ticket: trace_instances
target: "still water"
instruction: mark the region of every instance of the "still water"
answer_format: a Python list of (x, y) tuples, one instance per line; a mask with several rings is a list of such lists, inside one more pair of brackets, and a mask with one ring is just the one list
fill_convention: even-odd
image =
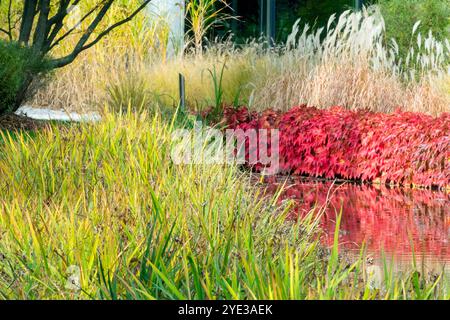
[(342, 211), (342, 217), (339, 234), (340, 251), (357, 255), (364, 244), (368, 254), (376, 260), (381, 261), (382, 253), (387, 261), (394, 261), (397, 268), (410, 267), (414, 261), (419, 265), (432, 269), (444, 269), (450, 273), (450, 193), (441, 191), (404, 189), (400, 188), (390, 188), (383, 186), (361, 185), (349, 183), (339, 184), (331, 182), (324, 182), (300, 178), (279, 178), (266, 181), (269, 191), (274, 191), (284, 184), (286, 188), (281, 198), (295, 200), (296, 206), (292, 212), (294, 216), (303, 215), (311, 211), (315, 207), (324, 207), (324, 214), (321, 223), (324, 234), (322, 238), (323, 245), (333, 246), (337, 215)]

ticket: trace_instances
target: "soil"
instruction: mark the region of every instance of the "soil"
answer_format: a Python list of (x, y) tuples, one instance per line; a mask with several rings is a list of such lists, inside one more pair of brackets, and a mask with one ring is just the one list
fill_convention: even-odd
[(34, 131), (45, 128), (48, 124), (48, 121), (36, 120), (23, 116), (12, 114), (6, 115), (0, 115), (0, 131)]

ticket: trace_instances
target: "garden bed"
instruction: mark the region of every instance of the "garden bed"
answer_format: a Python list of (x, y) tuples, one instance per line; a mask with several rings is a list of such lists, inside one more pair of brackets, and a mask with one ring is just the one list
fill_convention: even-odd
[(48, 125), (48, 121), (37, 120), (25, 116), (13, 114), (4, 115), (0, 116), (0, 131), (35, 131), (43, 128)]

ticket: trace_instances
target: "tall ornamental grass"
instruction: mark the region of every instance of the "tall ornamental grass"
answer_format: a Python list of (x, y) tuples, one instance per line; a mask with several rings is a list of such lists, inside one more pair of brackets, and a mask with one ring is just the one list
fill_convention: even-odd
[[(418, 111), (433, 115), (449, 111), (450, 93), (448, 89), (450, 45), (448, 39), (439, 40), (418, 22), (410, 31), (413, 40), (406, 55), (401, 52), (396, 42), (386, 37), (386, 26), (378, 8), (371, 7), (358, 12), (347, 11), (338, 17), (332, 15), (326, 28), (315, 30), (299, 21), (295, 26), (286, 44), (270, 49), (261, 41), (250, 41), (245, 45), (237, 47), (229, 40), (211, 42), (201, 53), (187, 49), (184, 55), (167, 60), (152, 27), (145, 23), (145, 16), (140, 17), (85, 55), (72, 66), (60, 71), (48, 87), (38, 93), (32, 103), (37, 106), (76, 109), (100, 109), (104, 100), (111, 101), (111, 87), (114, 95), (112, 99), (122, 104), (143, 99), (130, 97), (129, 91), (145, 93), (147, 107), (151, 108), (155, 101), (171, 106), (178, 105), (178, 73), (184, 73), (186, 80), (188, 106), (193, 109), (202, 109), (215, 104), (216, 98), (211, 71), (223, 69), (222, 93), (223, 103), (237, 102), (259, 110), (270, 108), (286, 110), (293, 106), (305, 103), (323, 108), (335, 105), (341, 105), (349, 109), (369, 109), (373, 111), (390, 112), (399, 107), (407, 111)], [(137, 83), (138, 90), (129, 89), (130, 83)], [(147, 46), (140, 36), (152, 43)], [(125, 94), (121, 97), (116, 94), (121, 91)]]

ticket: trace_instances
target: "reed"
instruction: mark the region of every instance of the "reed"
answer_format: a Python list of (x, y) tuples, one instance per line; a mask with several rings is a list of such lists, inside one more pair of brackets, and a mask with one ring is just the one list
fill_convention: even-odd
[(196, 53), (202, 55), (204, 42), (210, 29), (230, 19), (236, 19), (233, 15), (226, 13), (226, 9), (231, 9), (227, 0), (191, 0), (187, 2), (186, 9), (186, 16), (190, 32), (193, 38), (188, 41), (193, 43)]

